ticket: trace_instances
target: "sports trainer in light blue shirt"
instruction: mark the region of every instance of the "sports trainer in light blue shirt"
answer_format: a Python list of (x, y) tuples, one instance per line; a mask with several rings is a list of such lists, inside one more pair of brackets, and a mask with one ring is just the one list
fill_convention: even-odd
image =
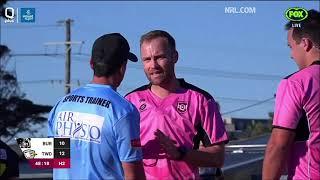
[(101, 36), (94, 42), (92, 50), (92, 56), (90, 64), (94, 72), (94, 76), (92, 82), (83, 87), (76, 89), (61, 99), (53, 108), (50, 113), (48, 120), (48, 137), (65, 137), (70, 138), (70, 146), (71, 169), (54, 169), (53, 175), (54, 179), (145, 179), (142, 163), (142, 154), (139, 135), (140, 131), (139, 121), (140, 123), (139, 113), (133, 105), (117, 93), (116, 89), (122, 81), (125, 73), (128, 59), (134, 62), (138, 60), (136, 56), (130, 52), (130, 48), (126, 39), (120, 33), (114, 33)]

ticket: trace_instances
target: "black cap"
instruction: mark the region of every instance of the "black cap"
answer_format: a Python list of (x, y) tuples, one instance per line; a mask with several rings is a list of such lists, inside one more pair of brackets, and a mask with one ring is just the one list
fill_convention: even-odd
[(126, 39), (119, 33), (112, 33), (110, 34), (106, 34), (102, 36), (95, 40), (95, 41), (92, 48), (92, 60), (94, 64), (97, 63), (101, 64), (100, 63), (108, 65), (119, 65), (123, 63), (124, 61), (128, 59), (134, 62), (135, 62), (139, 61), (136, 55), (130, 52), (130, 48), (128, 43)]

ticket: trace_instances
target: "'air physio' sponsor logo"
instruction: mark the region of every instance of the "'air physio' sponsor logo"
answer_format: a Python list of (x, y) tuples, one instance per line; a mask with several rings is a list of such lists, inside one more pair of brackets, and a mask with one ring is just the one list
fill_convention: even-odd
[(295, 8), (290, 8), (286, 10), (285, 15), (286, 18), (291, 21), (301, 21), (307, 18), (308, 16), (308, 11), (306, 9), (298, 7), (293, 7)]
[(60, 137), (68, 137), (74, 139), (93, 142), (96, 143), (101, 143), (101, 138), (102, 128), (104, 121), (104, 117), (92, 114), (76, 112), (66, 111), (62, 111), (61, 113), (60, 111), (56, 120), (55, 131), (56, 129), (56, 135)]

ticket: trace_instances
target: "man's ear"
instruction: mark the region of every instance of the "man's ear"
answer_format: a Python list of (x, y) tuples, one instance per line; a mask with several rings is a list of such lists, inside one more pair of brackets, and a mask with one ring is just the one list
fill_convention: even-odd
[(308, 38), (302, 38), (300, 43), (304, 49), (304, 50), (308, 52), (312, 49), (313, 45), (313, 42)]
[(174, 63), (177, 63), (179, 56), (178, 52), (175, 50), (174, 49), (173, 56)]
[(93, 68), (93, 61), (94, 60), (90, 59), (90, 66), (92, 70)]
[(123, 63), (120, 68), (119, 72), (123, 75), (125, 74), (127, 63), (127, 61)]

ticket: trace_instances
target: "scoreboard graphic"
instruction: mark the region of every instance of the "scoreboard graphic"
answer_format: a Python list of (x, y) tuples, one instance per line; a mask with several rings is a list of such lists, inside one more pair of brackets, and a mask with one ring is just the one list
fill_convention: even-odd
[(17, 138), (16, 140), (23, 154), (28, 161), (31, 167), (34, 168), (70, 168), (70, 138)]

